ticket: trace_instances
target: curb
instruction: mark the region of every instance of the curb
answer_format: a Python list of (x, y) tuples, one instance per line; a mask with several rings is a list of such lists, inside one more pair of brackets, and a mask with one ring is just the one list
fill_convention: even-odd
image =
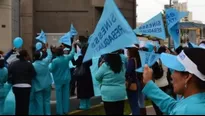
[(90, 110), (94, 110), (98, 108), (103, 107), (103, 104), (98, 104), (100, 105), (96, 105), (92, 107), (88, 110), (78, 110), (68, 113), (68, 115), (74, 115), (83, 114), (81, 113), (86, 112)]

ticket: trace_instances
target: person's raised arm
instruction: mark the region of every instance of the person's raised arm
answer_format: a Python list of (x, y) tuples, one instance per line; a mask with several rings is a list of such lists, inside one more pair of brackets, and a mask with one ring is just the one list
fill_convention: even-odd
[(47, 57), (44, 59), (42, 60), (45, 61), (48, 65), (51, 61), (53, 56), (51, 51), (52, 50), (48, 48), (48, 44), (46, 44), (47, 53)]
[(170, 114), (174, 108), (176, 106), (177, 102), (176, 100), (165, 93), (158, 87), (157, 86), (152, 80), (152, 74), (153, 72), (151, 68), (150, 68), (146, 65), (144, 69), (143, 77), (143, 81), (145, 85), (145, 86), (142, 92), (158, 106), (163, 113)]
[(72, 60), (74, 58), (75, 52), (75, 46), (78, 41), (74, 41), (72, 44), (72, 49), (70, 53), (70, 54), (65, 56), (68, 61)]

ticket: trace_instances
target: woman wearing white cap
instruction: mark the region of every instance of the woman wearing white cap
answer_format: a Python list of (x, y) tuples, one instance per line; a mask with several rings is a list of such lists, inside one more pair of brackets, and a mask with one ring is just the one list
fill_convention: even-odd
[(4, 64), (4, 60), (3, 56), (0, 55), (0, 115), (3, 115), (4, 106), (3, 108), (4, 104), (4, 103), (6, 96), (4, 86), (7, 80), (8, 76), (8, 72), (7, 68), (5, 68)]
[(175, 56), (163, 53), (161, 56), (161, 60), (163, 64), (169, 68), (174, 70), (174, 73), (172, 75), (174, 89), (174, 93), (182, 95), (184, 97), (182, 100), (178, 101), (172, 98), (168, 95), (163, 92), (156, 86), (152, 80), (152, 73), (153, 71), (147, 66), (145, 66), (144, 72), (143, 77), (144, 75), (143, 81), (146, 85), (143, 90), (143, 93), (148, 96), (151, 100), (157, 104), (161, 110), (163, 112), (170, 115), (204, 115), (205, 113), (205, 62), (202, 61), (205, 59), (205, 50), (200, 48), (187, 48), (189, 49), (185, 49), (177, 56)]

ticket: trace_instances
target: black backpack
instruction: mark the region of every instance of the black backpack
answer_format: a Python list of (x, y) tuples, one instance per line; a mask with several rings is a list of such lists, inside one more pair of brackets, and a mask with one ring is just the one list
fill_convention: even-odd
[(157, 80), (161, 78), (162, 77), (164, 72), (161, 64), (157, 62), (152, 66), (153, 74), (153, 79)]

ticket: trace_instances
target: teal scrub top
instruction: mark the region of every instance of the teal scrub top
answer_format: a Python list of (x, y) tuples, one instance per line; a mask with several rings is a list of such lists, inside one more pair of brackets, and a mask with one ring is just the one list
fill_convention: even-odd
[(8, 78), (8, 72), (7, 68), (3, 68), (1, 69), (0, 70), (0, 99), (5, 97), (5, 91), (4, 86)]
[(177, 101), (173, 98), (168, 95), (158, 88), (156, 84), (152, 81), (151, 81), (147, 83), (143, 90), (143, 93), (149, 98), (160, 108), (163, 113), (170, 115), (205, 115), (205, 93), (201, 93), (193, 95), (185, 99), (183, 99), (179, 101)]
[(74, 57), (75, 53), (75, 48), (72, 48), (72, 50), (69, 55), (60, 56), (56, 58), (51, 62), (53, 63), (50, 63), (49, 68), (53, 75), (53, 77), (55, 84), (59, 85), (64, 84), (66, 84), (70, 82), (71, 78), (70, 70), (69, 70), (70, 68), (68, 64)]
[(117, 73), (114, 73), (106, 63), (103, 63), (101, 67), (100, 67), (96, 73), (95, 77), (98, 82), (101, 83), (101, 89), (100, 87), (102, 98), (102, 100), (106, 102), (114, 102), (121, 101), (126, 99), (126, 95), (125, 78), (125, 67), (123, 67), (121, 72), (116, 74)]
[(34, 68), (37, 74), (35, 78), (32, 81), (32, 87), (34, 87), (34, 90), (35, 92), (40, 91), (44, 89), (46, 89), (51, 86), (52, 82), (52, 78), (50, 74), (49, 67), (48, 68), (50, 61), (51, 63), (52, 57), (52, 53), (50, 49), (48, 49), (47, 51), (47, 55), (48, 54), (46, 58), (42, 60), (36, 61), (33, 63)]

